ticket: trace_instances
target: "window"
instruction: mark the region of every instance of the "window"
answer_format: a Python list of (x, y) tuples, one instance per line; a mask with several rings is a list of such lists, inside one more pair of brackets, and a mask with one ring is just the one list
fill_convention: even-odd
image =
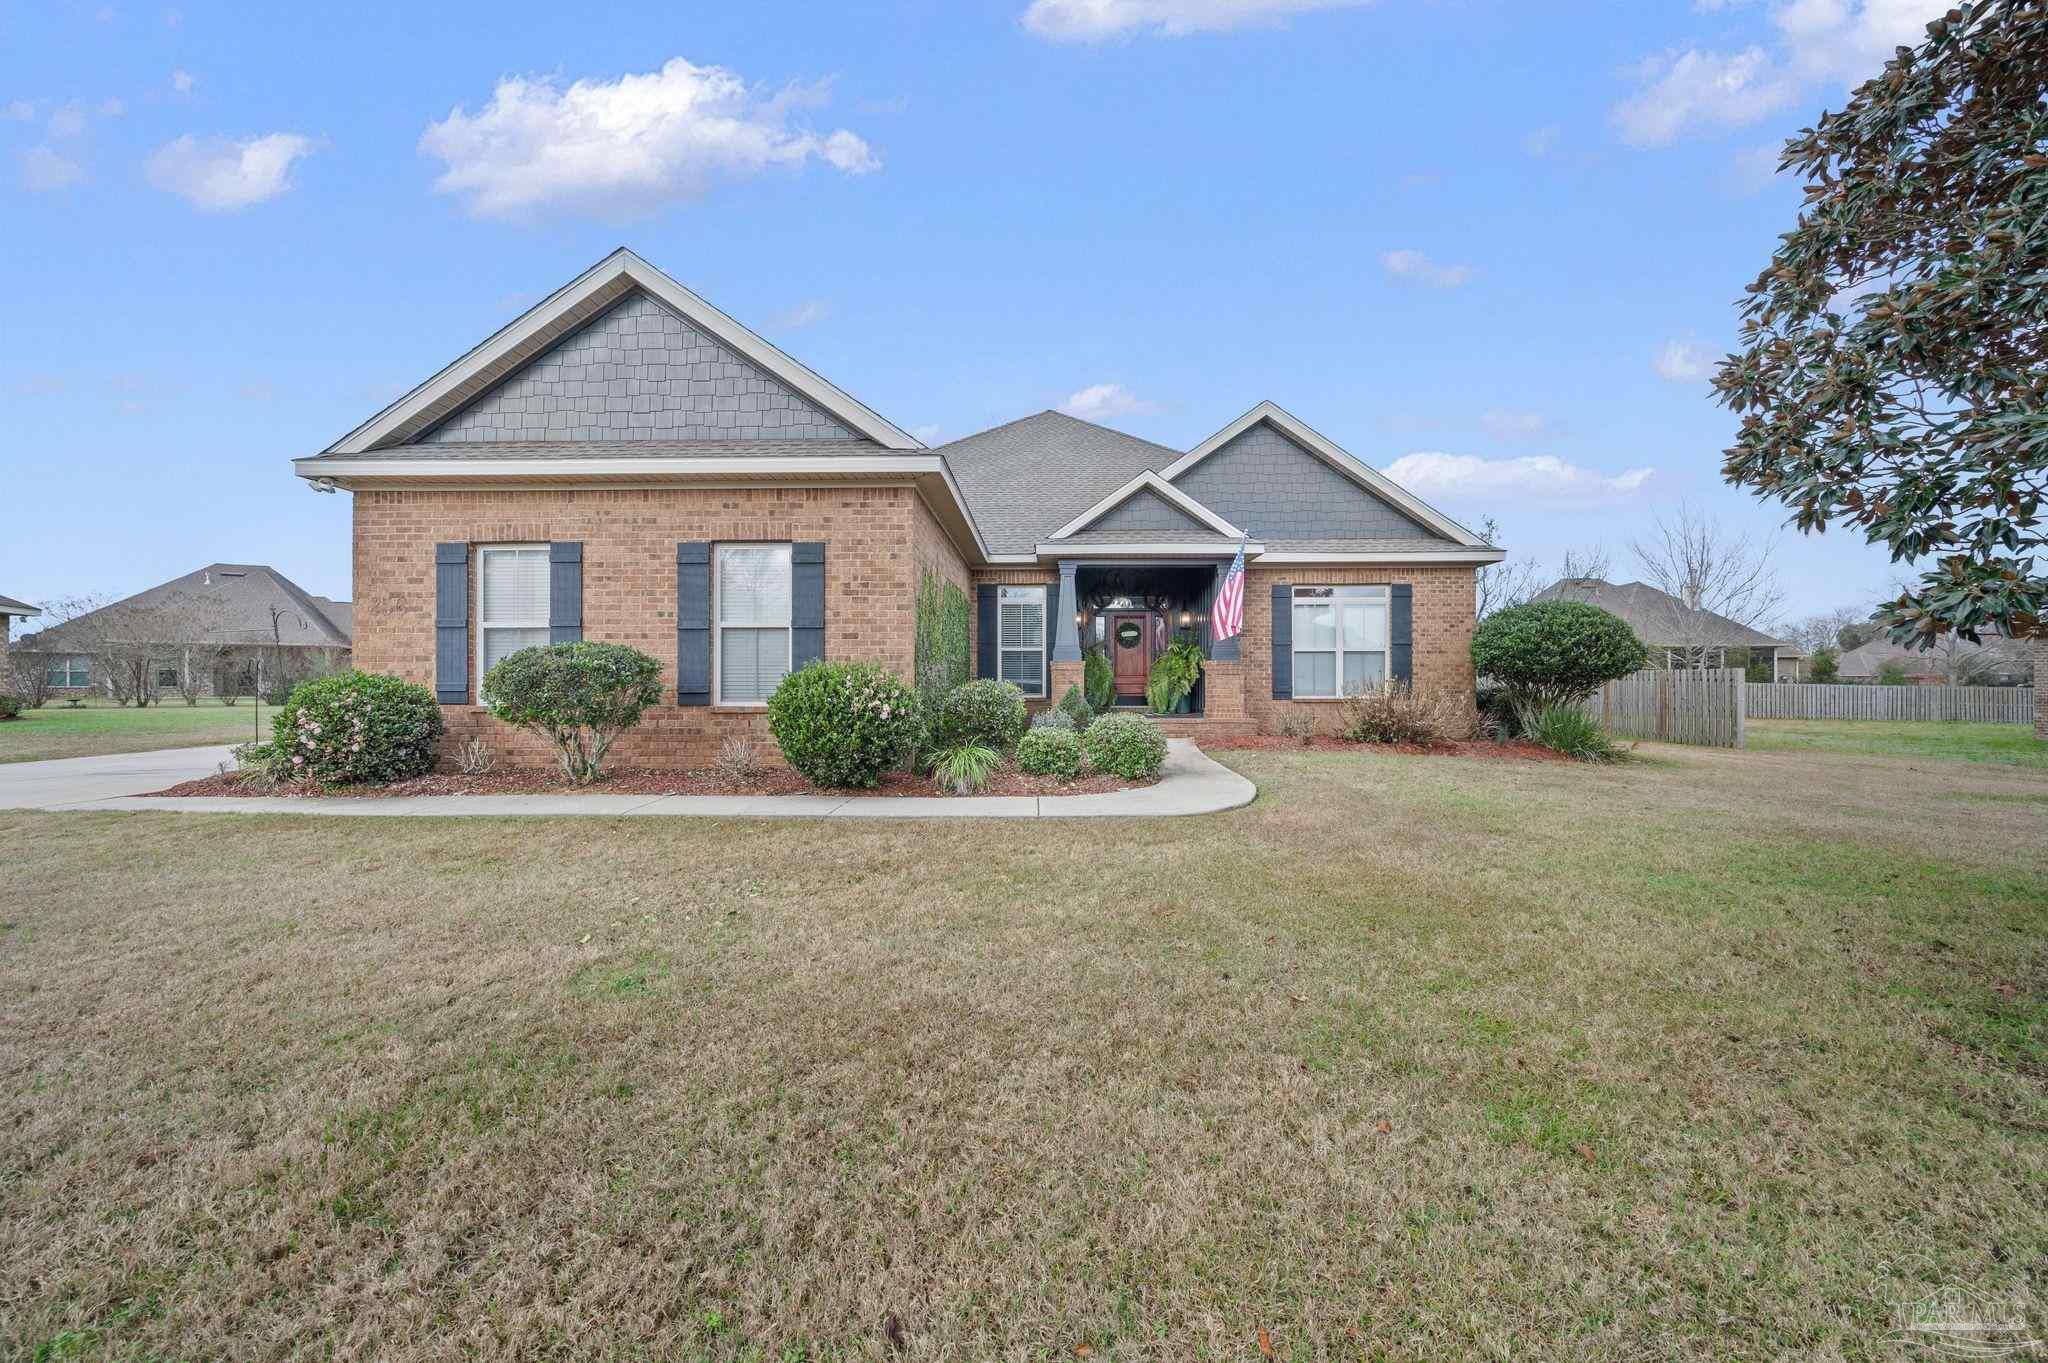
[(714, 592), (716, 704), (725, 705), (764, 704), (791, 667), (792, 558), (790, 544), (719, 545), (715, 552)]
[(156, 680), (159, 687), (174, 688), (178, 686), (180, 681), (180, 672), (174, 667), (162, 667), (157, 670)]
[(1017, 685), (1027, 696), (1040, 697), (1045, 695), (1046, 588), (1039, 586), (1005, 586), (1000, 588), (998, 606), (999, 677)]
[(544, 546), (488, 546), (478, 550), (479, 599), (477, 685), (499, 661), (523, 649), (549, 644), (550, 574), (548, 548)]
[(89, 662), (85, 656), (53, 657), (46, 666), (46, 685), (58, 688), (83, 688), (89, 684)]
[(1330, 698), (1379, 688), (1387, 678), (1389, 590), (1386, 586), (1343, 586), (1335, 587), (1295, 587), (1293, 595), (1293, 697), (1298, 698)]

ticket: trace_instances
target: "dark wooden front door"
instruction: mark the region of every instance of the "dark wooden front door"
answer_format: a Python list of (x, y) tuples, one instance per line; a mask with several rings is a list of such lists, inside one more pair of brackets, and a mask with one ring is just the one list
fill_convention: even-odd
[(1152, 661), (1153, 630), (1150, 612), (1118, 612), (1110, 615), (1108, 622), (1110, 653), (1115, 679), (1115, 692), (1118, 697), (1144, 697)]

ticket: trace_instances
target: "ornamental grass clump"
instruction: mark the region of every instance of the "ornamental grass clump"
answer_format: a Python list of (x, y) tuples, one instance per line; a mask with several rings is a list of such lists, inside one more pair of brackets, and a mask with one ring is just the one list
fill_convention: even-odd
[(589, 642), (573, 642), (519, 650), (498, 663), (485, 675), (481, 693), (484, 704), (500, 719), (541, 735), (555, 748), (562, 769), (571, 781), (581, 784), (595, 780), (615, 739), (638, 724), (644, 711), (660, 701), (660, 661), (626, 645)]
[(986, 785), (1000, 764), (1000, 755), (988, 746), (974, 743), (963, 743), (939, 750), (931, 759), (932, 778), (941, 788), (961, 796), (972, 795)]
[(427, 688), (392, 677), (353, 671), (298, 684), (275, 716), (268, 760), (275, 778), (337, 784), (387, 783), (425, 774), (433, 768), (443, 727), (439, 706)]
[(769, 728), (789, 766), (817, 787), (877, 787), (883, 775), (903, 762), (921, 733), (917, 701), (911, 688), (876, 664), (815, 661), (787, 675), (767, 702)]

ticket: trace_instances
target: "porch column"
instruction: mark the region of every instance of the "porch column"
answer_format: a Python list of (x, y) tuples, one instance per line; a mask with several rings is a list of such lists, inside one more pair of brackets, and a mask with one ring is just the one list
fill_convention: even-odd
[(1057, 613), (1054, 647), (1051, 662), (1080, 662), (1082, 658), (1076, 615), (1078, 609), (1076, 582), (1078, 562), (1061, 560), (1058, 564), (1059, 578), (1056, 607)]
[(1219, 642), (1213, 640), (1213, 623), (1217, 597), (1230, 567), (1229, 563), (1220, 563), (1214, 568), (1211, 588), (1207, 596), (1206, 615), (1209, 623), (1206, 631), (1210, 639), (1209, 654), (1211, 660), (1221, 662), (1237, 662), (1241, 660), (1240, 645), (1241, 634)]

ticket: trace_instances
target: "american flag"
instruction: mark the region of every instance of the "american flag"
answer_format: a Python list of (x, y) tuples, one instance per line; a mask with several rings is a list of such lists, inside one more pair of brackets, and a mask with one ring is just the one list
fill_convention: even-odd
[(1241, 633), (1243, 623), (1245, 574), (1244, 545), (1242, 540), (1217, 596), (1213, 613), (1211, 638), (1214, 643), (1236, 637)]

